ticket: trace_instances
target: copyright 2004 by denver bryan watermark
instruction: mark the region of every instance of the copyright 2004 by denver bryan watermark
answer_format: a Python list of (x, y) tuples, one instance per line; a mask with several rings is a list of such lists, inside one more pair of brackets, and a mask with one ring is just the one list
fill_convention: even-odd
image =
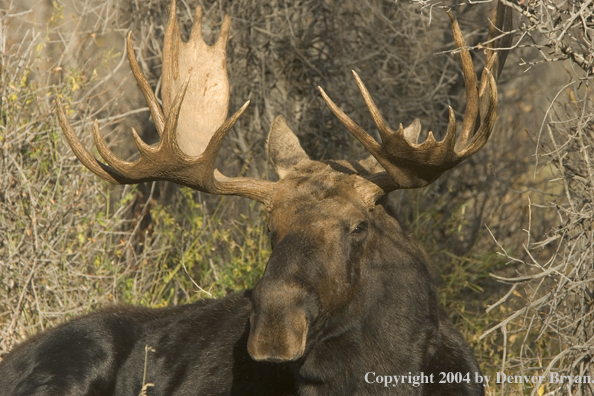
[(495, 376), (481, 375), (480, 373), (442, 372), (436, 374), (414, 373), (410, 372), (403, 375), (385, 375), (371, 371), (365, 374), (365, 381), (369, 384), (377, 385), (385, 387), (397, 387), (404, 384), (416, 387), (426, 384), (478, 383), (487, 386), (490, 384), (515, 383), (522, 383), (536, 385), (548, 383), (552, 384), (575, 383), (594, 383), (594, 377), (586, 376), (574, 376), (564, 375), (554, 372), (549, 373), (546, 375), (516, 375), (499, 372), (495, 373)]

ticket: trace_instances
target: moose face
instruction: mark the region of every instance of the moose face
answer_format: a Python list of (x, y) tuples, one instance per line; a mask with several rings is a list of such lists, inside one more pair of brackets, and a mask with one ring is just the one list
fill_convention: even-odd
[[(268, 143), (268, 154), (282, 178), (275, 186), (268, 222), (273, 250), (264, 275), (251, 293), (254, 311), (251, 317), (251, 330), (247, 349), (254, 359), (279, 362), (297, 360), (304, 354), (309, 339), (315, 339), (322, 328), (326, 328), (330, 319), (341, 317), (346, 309), (353, 309), (352, 300), (356, 298), (361, 288), (364, 275), (364, 260), (369, 240), (374, 232), (374, 206), (365, 203), (365, 191), (371, 184), (356, 173), (352, 164), (335, 162), (324, 163), (310, 160), (298, 144), (297, 139), (281, 120), (274, 122)], [(273, 146), (278, 143), (282, 147), (291, 147), (291, 150), (274, 150)], [(283, 135), (277, 133), (282, 123)], [(277, 138), (284, 142), (274, 142)]]
[[(257, 360), (282, 361), (294, 361), (304, 354), (309, 332), (316, 327), (318, 318), (335, 317), (348, 306), (361, 287), (362, 262), (373, 223), (369, 210), (353, 188), (357, 175), (339, 177), (337, 182), (301, 173), (297, 171), (281, 181), (272, 203), (279, 202), (271, 211), (269, 223), (273, 251), (263, 277), (254, 288), (252, 296), (254, 312), (251, 318), (251, 329), (248, 347), (251, 356)], [(280, 198), (292, 192), (290, 199)]]

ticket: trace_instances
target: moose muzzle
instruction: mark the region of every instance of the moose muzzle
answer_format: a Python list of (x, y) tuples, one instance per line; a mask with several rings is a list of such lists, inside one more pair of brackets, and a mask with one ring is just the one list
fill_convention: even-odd
[(311, 246), (305, 247), (311, 243), (305, 239), (292, 235), (284, 238), (273, 250), (264, 275), (252, 291), (253, 312), (250, 319), (251, 328), (248, 340), (248, 351), (252, 358), (258, 361), (285, 362), (294, 361), (302, 357), (305, 351), (308, 331), (319, 312), (318, 298), (306, 281), (307, 277), (306, 273), (311, 264), (313, 257), (303, 252), (312, 252)]
[(254, 360), (260, 361), (281, 362), (294, 361), (300, 358), (304, 354), (308, 329), (308, 322), (304, 311), (292, 311), (276, 304), (271, 304), (272, 306), (258, 313), (254, 313), (251, 318), (251, 328), (248, 340), (248, 352)]

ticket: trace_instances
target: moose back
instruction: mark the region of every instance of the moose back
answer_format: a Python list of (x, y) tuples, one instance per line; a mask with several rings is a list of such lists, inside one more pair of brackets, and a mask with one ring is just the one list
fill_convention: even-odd
[[(496, 118), (497, 94), (495, 82), (504, 61), (490, 50), (480, 84), (456, 20), (448, 9), (463, 68), (468, 103), (459, 135), (452, 109), (445, 138), (438, 143), (430, 132), (425, 142), (417, 143), (421, 128), (418, 121), (394, 131), (386, 124), (358, 75), (354, 75), (383, 141), (378, 143), (356, 124), (320, 89), (329, 108), (372, 154), (363, 161), (318, 161), (310, 159), (281, 115), (273, 121), (267, 142), (267, 156), (279, 175), (279, 181), (226, 177), (213, 167), (223, 138), (249, 104), (227, 119), (229, 91), (225, 62), (225, 48), (230, 22), (226, 16), (217, 43), (210, 48), (201, 40), (201, 12), (199, 8), (189, 43), (182, 43), (172, 2), (163, 51), (162, 106), (158, 101), (137, 63), (129, 34), (126, 47), (130, 65), (147, 101), (161, 140), (155, 147), (146, 144), (133, 132), (141, 157), (134, 164), (120, 160), (106, 147), (96, 122), (93, 130), (96, 148), (106, 163), (98, 161), (77, 138), (57, 100), (58, 118), (69, 144), (82, 163), (99, 176), (114, 183), (127, 184), (164, 179), (209, 193), (238, 195), (261, 202), (268, 211), (268, 222), (273, 250), (264, 274), (254, 289), (218, 300), (205, 300), (189, 305), (159, 309), (132, 307), (113, 307), (81, 317), (37, 335), (18, 346), (0, 363), (0, 391), (9, 396), (95, 395), (433, 395), (484, 395), (483, 385), (475, 381), (480, 370), (471, 349), (440, 308), (424, 251), (376, 201), (395, 189), (423, 187), (482, 148), (491, 133)], [(441, 373), (459, 374), (460, 381), (440, 383)], [(509, 22), (509, 15), (496, 21), (499, 29)]]

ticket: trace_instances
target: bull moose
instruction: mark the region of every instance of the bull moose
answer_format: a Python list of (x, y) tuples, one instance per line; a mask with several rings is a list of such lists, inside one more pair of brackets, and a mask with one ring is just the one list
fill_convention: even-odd
[[(0, 365), (0, 393), (11, 396), (150, 395), (484, 395), (483, 385), (477, 381), (479, 368), (471, 349), (440, 308), (424, 251), (377, 202), (392, 190), (424, 187), (484, 146), (495, 126), (497, 102), (496, 80), (504, 63), (504, 56), (490, 49), (480, 83), (453, 12), (447, 10), (463, 67), (467, 104), (459, 137), (452, 108), (444, 140), (437, 142), (431, 132), (423, 143), (417, 141), (422, 127), (418, 121), (393, 131), (386, 123), (357, 73), (353, 74), (381, 136), (380, 144), (352, 120), (319, 88), (327, 106), (372, 155), (362, 161), (311, 161), (281, 115), (271, 125), (266, 151), (279, 176), (279, 181), (226, 177), (214, 168), (215, 160), (225, 135), (246, 109), (248, 102), (227, 119), (229, 88), (224, 54), (231, 19), (226, 15), (216, 44), (208, 47), (201, 38), (201, 8), (198, 12), (188, 44), (181, 41), (173, 0), (163, 45), (162, 108), (136, 61), (130, 33), (127, 38), (127, 54), (132, 71), (144, 94), (161, 139), (157, 146), (148, 146), (132, 131), (141, 157), (133, 163), (120, 160), (108, 149), (95, 122), (93, 130), (96, 148), (106, 163), (100, 162), (77, 139), (57, 99), (57, 117), (71, 148), (85, 166), (103, 179), (123, 185), (163, 179), (213, 194), (242, 196), (265, 204), (273, 249), (264, 274), (252, 290), (181, 306), (158, 309), (117, 306), (86, 315), (35, 336), (15, 348)], [(500, 6), (491, 36), (496, 37), (510, 23), (509, 11)], [(456, 374), (456, 380), (441, 382), (444, 373)]]

